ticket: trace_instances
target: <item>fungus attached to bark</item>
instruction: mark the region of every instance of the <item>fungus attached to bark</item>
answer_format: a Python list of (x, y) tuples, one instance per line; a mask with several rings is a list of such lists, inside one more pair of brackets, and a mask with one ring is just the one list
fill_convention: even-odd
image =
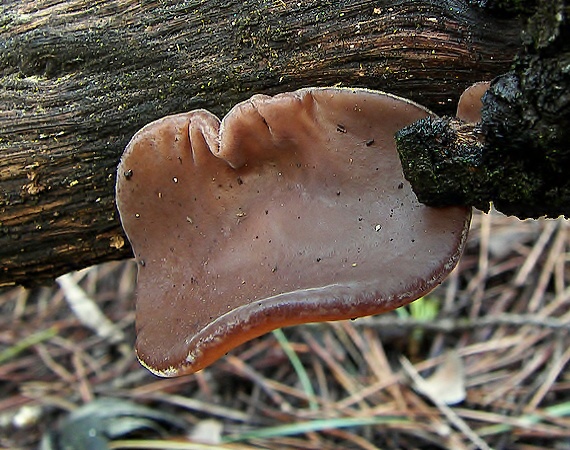
[(439, 207), (453, 205), (473, 206), (484, 211), (488, 211), (490, 198), (487, 190), (488, 182), (484, 156), (485, 142), (481, 128), (483, 97), (491, 84), (487, 82), (478, 82), (467, 88), (461, 96), (458, 103), (456, 117), (430, 117), (424, 118), (396, 132), (396, 145), (402, 162), (405, 178), (409, 180), (418, 199), (424, 204)]
[(137, 296), (137, 354), (142, 363), (157, 375), (170, 376), (191, 373), (205, 367), (239, 344), (279, 327), (310, 322), (353, 318), (392, 310), (422, 296), (436, 286), (457, 263), (467, 232), (471, 209), (461, 207), (431, 208), (420, 204), (403, 175), (393, 136), (396, 131), (431, 113), (420, 106), (387, 94), (359, 89), (309, 88), (272, 97), (257, 95), (233, 108), (222, 121), (204, 110), (166, 117), (146, 126), (135, 135), (127, 147), (118, 169), (117, 202), (121, 218), (139, 264)]
[(476, 82), (465, 90), (460, 97), (458, 104), (456, 115), (457, 117), (465, 122), (474, 124), (480, 122), (481, 122), (481, 111), (483, 106), (482, 99), (485, 93), (490, 88), (490, 82)]

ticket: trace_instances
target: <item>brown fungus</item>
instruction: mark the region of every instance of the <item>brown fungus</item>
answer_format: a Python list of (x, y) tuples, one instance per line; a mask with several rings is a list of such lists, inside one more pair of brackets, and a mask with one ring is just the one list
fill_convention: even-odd
[(457, 117), (465, 122), (474, 124), (481, 122), (482, 98), (485, 93), (490, 87), (490, 82), (476, 82), (465, 90), (460, 97), (458, 104), (456, 115)]
[(123, 224), (139, 264), (137, 299), (137, 354), (142, 363), (157, 375), (174, 376), (198, 371), (237, 346), (276, 328), (303, 323), (353, 318), (389, 311), (420, 297), (438, 285), (459, 259), (468, 228), (470, 209), (461, 207), (431, 208), (420, 204), (403, 176), (393, 137), (397, 130), (431, 114), (421, 106), (387, 94), (360, 89), (310, 88), (271, 97), (258, 95), (234, 107), (221, 122), (205, 110), (165, 117), (142, 128), (129, 143), (118, 168), (117, 202)]

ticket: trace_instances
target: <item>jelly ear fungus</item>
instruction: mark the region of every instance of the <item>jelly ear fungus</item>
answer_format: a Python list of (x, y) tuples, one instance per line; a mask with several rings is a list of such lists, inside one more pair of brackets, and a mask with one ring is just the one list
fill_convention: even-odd
[(234, 347), (274, 329), (302, 323), (354, 318), (388, 311), (411, 302), (433, 289), (454, 267), (462, 251), (470, 219), (470, 209), (462, 207), (431, 208), (419, 202), (404, 177), (393, 137), (396, 131), (432, 113), (415, 103), (383, 93), (361, 89), (309, 88), (272, 97), (257, 95), (233, 108), (221, 121), (205, 110), (165, 117), (142, 128), (129, 143), (119, 165), (116, 191), (119, 213), (139, 266), (136, 319), (137, 335), (136, 352), (142, 364), (158, 375), (171, 376), (192, 373), (212, 363)]

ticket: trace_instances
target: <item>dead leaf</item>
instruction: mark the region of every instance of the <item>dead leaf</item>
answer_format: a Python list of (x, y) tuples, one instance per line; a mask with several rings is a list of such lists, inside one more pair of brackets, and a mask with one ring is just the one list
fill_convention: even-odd
[(456, 351), (448, 351), (443, 362), (430, 377), (424, 379), (424, 383), (415, 384), (419, 391), (431, 398), (436, 398), (446, 405), (454, 405), (463, 401), (466, 397), (465, 384), (465, 376), (463, 362)]

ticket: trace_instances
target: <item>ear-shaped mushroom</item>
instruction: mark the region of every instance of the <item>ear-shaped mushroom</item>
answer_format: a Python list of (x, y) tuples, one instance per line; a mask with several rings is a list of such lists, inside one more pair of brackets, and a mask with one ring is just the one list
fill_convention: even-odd
[(481, 122), (482, 97), (489, 88), (490, 86), (490, 82), (476, 82), (465, 90), (460, 97), (458, 104), (456, 115), (458, 118), (468, 123), (476, 123)]
[(257, 95), (233, 108), (221, 123), (214, 115), (202, 110), (163, 118), (144, 127), (128, 144), (118, 169), (117, 202), (121, 218), (139, 264), (137, 303), (137, 354), (143, 365), (158, 375), (173, 376), (200, 370), (240, 344), (278, 327), (310, 322), (345, 319), (385, 312), (405, 304), (432, 290), (457, 263), (466, 236), (471, 209), (456, 207), (437, 209), (421, 205), (404, 178), (393, 138), (395, 131), (431, 113), (414, 103), (382, 93), (356, 89), (310, 88), (271, 97)]

